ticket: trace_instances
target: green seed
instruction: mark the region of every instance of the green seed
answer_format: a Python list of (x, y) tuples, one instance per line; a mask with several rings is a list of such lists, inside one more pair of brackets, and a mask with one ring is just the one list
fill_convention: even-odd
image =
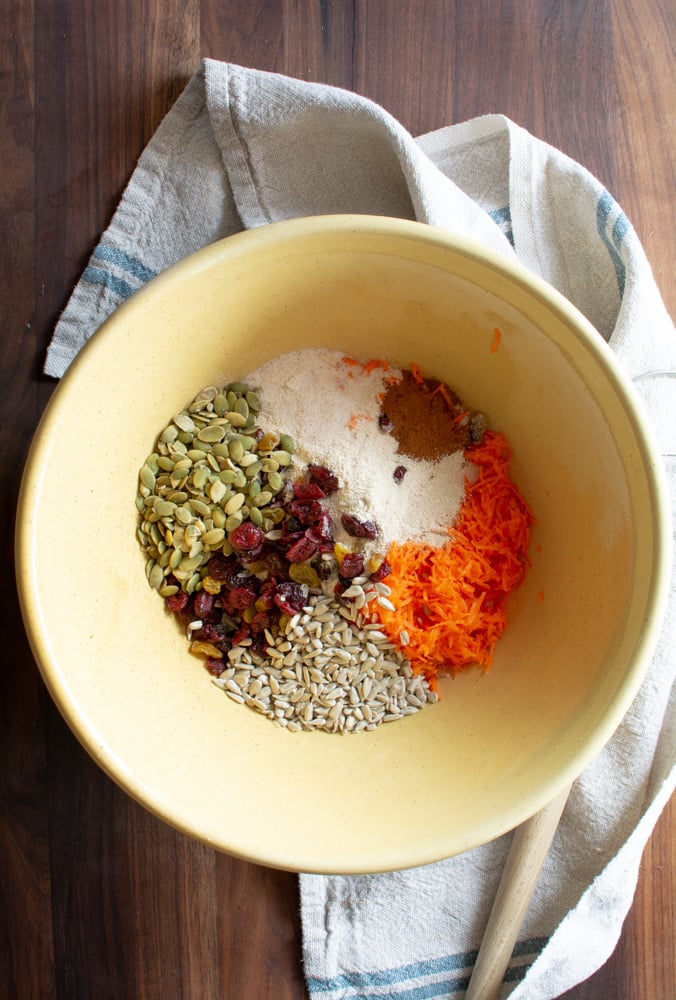
[(209, 517), (211, 514), (211, 507), (199, 498), (193, 497), (189, 502), (192, 509), (196, 514), (202, 517)]
[(249, 390), (249, 386), (245, 382), (239, 381), (228, 384), (227, 388), (229, 393), (231, 392), (235, 394), (246, 394)]
[(183, 557), (183, 554), (180, 549), (174, 549), (170, 556), (169, 562), (169, 566), (171, 570), (175, 570), (179, 566), (181, 561)]
[(172, 471), (175, 463), (173, 459), (168, 456), (160, 455), (157, 460), (158, 468), (168, 472)]
[(288, 434), (284, 433), (280, 435), (280, 445), (281, 449), (291, 454), (295, 454), (295, 443), (293, 437)]
[(246, 393), (245, 398), (251, 411), (259, 412), (261, 408), (261, 400), (259, 395), (255, 391), (251, 390)]
[(158, 589), (163, 584), (164, 578), (164, 573), (162, 567), (156, 563), (151, 568), (148, 578), (150, 585), (153, 589)]
[(176, 508), (176, 504), (167, 500), (158, 500), (154, 506), (154, 513), (158, 515), (158, 517), (172, 517)]
[(197, 434), (197, 438), (201, 441), (205, 442), (214, 443), (222, 441), (225, 436), (226, 430), (225, 426), (220, 424), (209, 424), (201, 429)]
[(220, 416), (224, 415), (228, 408), (227, 396), (222, 393), (216, 395), (213, 401), (214, 411)]
[(201, 461), (205, 461), (207, 457), (207, 452), (201, 449), (193, 448), (188, 450), (186, 454), (189, 459), (195, 464)]
[(265, 490), (267, 491), (262, 491), (256, 496), (252, 499), (252, 503), (254, 507), (265, 507), (271, 501), (272, 497), (272, 492)]
[(194, 573), (185, 584), (185, 589), (188, 594), (192, 594), (198, 586), (201, 578), (199, 573)]
[(172, 584), (170, 585), (166, 585), (159, 588), (159, 595), (164, 598), (173, 596), (178, 593), (179, 589), (177, 585)]
[(224, 484), (229, 485), (233, 485), (237, 479), (237, 475), (235, 470), (229, 469), (223, 469), (219, 474), (219, 478)]
[(273, 452), (271, 457), (282, 467), (289, 466), (291, 463), (291, 452), (286, 449), (281, 449)]
[(159, 440), (164, 443), (167, 444), (173, 443), (177, 439), (179, 432), (179, 427), (174, 425), (168, 425), (163, 431), (160, 436)]
[(245, 475), (247, 479), (252, 479), (256, 477), (261, 472), (263, 464), (261, 460), (258, 460), (248, 465), (245, 470)]
[(195, 424), (191, 416), (186, 411), (182, 411), (173, 417), (173, 423), (177, 426), (178, 430), (191, 433), (195, 433)]
[(209, 478), (209, 469), (203, 466), (194, 470), (192, 477), (192, 482), (195, 489), (202, 490), (205, 486)]
[(235, 493), (227, 502), (224, 507), (225, 515), (230, 515), (240, 510), (244, 503), (245, 498), (242, 493)]
[(155, 473), (145, 464), (141, 469), (139, 475), (140, 481), (148, 490), (155, 490), (156, 480)]
[(221, 528), (214, 528), (209, 531), (205, 532), (202, 537), (202, 544), (210, 548), (217, 548), (221, 546), (225, 538), (225, 531)]
[(272, 493), (277, 493), (283, 488), (284, 480), (280, 473), (276, 471), (268, 472), (268, 486)]
[(225, 528), (227, 532), (232, 532), (235, 528), (239, 527), (243, 520), (241, 510), (239, 510), (234, 513), (229, 515), (226, 520)]
[(231, 426), (237, 428), (244, 427), (247, 422), (247, 417), (243, 415), (236, 410), (229, 410), (225, 415)]
[(246, 420), (249, 416), (249, 406), (245, 398), (241, 397), (234, 403), (233, 411), (239, 413)]
[(262, 513), (258, 508), (254, 506), (250, 511), (250, 519), (255, 526), (261, 527), (263, 523), (263, 517)]
[(216, 507), (213, 511), (212, 516), (213, 523), (215, 528), (225, 528), (226, 520), (226, 516), (224, 511), (220, 507)]
[[(240, 439), (231, 440), (229, 447), (229, 456), (232, 461), (238, 463), (241, 461), (245, 453), (243, 444)], [(154, 476), (153, 481), (149, 486), (150, 489), (154, 488)]]
[(211, 499), (214, 503), (218, 503), (226, 494), (227, 488), (218, 478), (211, 483), (208, 493)]

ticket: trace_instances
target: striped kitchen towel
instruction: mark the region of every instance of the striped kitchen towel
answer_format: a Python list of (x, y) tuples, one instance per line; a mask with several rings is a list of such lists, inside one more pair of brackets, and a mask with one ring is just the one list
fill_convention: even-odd
[[(673, 382), (664, 392), (665, 377), (642, 375), (676, 369), (676, 337), (637, 235), (612, 195), (582, 166), (502, 116), (490, 115), (414, 138), (382, 108), (346, 91), (206, 60), (148, 145), (56, 328), (44, 369), (58, 378), (94, 330), (122, 302), (156, 274), (204, 245), (243, 229), (298, 216), (333, 213), (361, 213), (417, 219), (471, 237), (522, 262), (568, 297), (594, 324), (653, 407), (657, 431), (675, 425)], [(676, 662), (676, 597), (673, 585), (667, 618), (652, 666), (635, 702), (607, 747), (574, 785), (505, 978), (501, 995), (516, 1000), (549, 1000), (592, 974), (611, 954), (633, 896), (642, 850), (675, 782), (672, 688)], [(462, 855), (414, 870), (361, 876), (300, 876), (305, 969), (311, 1000), (375, 1000), (381, 998), (457, 1000), (465, 991), (511, 840), (509, 835)], [(676, 496), (676, 463), (668, 467), (672, 498)]]

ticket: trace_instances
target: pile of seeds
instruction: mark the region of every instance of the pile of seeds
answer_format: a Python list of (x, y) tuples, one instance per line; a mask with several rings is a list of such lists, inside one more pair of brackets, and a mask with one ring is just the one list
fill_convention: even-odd
[(366, 621), (358, 609), (331, 597), (313, 595), (303, 609), (289, 620), (276, 636), (267, 632), (268, 645), (262, 654), (250, 649), (250, 640), (245, 640), (230, 650), (228, 656), (229, 666), (213, 681), (236, 702), (247, 705), (292, 731), (321, 730), (328, 732), (355, 732), (374, 729), (382, 723), (399, 720), (438, 700), (422, 677), (414, 674), (407, 660), (376, 625)]
[(222, 390), (210, 386), (201, 391), (188, 408), (181, 410), (163, 430), (140, 471), (136, 504), (142, 519), (137, 530), (138, 539), (146, 554), (146, 574), (151, 585), (165, 598), (175, 594), (180, 588), (191, 594), (199, 585), (203, 568), (212, 554), (219, 551), (228, 556), (233, 551), (227, 535), (247, 520), (265, 531), (273, 530), (285, 514), (273, 503), (284, 487), (286, 473), (291, 464), (295, 445), (289, 435), (263, 435), (254, 424), (260, 406), (260, 398), (245, 383), (232, 383)]

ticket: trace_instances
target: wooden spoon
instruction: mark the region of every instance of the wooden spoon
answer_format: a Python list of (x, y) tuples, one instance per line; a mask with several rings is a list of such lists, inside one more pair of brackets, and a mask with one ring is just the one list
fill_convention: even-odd
[(568, 786), (546, 806), (516, 829), (470, 981), (464, 1000), (496, 1000), (528, 907), (570, 791)]

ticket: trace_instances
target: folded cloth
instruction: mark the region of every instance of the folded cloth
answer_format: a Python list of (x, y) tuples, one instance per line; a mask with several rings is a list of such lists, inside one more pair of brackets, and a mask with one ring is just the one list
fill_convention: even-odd
[[(44, 370), (59, 377), (85, 341), (117, 305), (158, 272), (206, 244), (240, 230), (291, 217), (331, 213), (365, 213), (412, 218), (466, 235), (521, 261), (568, 296), (612, 346), (630, 378), (676, 368), (676, 336), (637, 236), (615, 199), (583, 167), (502, 116), (490, 115), (414, 138), (379, 106), (346, 91), (206, 60), (160, 126), (140, 160), (108, 229), (104, 232), (56, 328)], [(555, 997), (593, 973), (612, 952), (633, 897), (642, 850), (676, 782), (672, 691), (676, 661), (676, 587), (673, 582), (665, 625), (648, 677), (615, 735), (573, 788), (502, 987), (502, 997), (535, 999)], [(452, 998), (465, 991), (510, 842), (510, 834), (460, 856), (414, 870), (367, 876), (300, 876), (305, 973), (312, 1000), (385, 997)], [(654, 409), (657, 427), (675, 427), (674, 393), (663, 389), (666, 376), (654, 375), (636, 382)], [(666, 463), (672, 498), (676, 496), (676, 465)]]

